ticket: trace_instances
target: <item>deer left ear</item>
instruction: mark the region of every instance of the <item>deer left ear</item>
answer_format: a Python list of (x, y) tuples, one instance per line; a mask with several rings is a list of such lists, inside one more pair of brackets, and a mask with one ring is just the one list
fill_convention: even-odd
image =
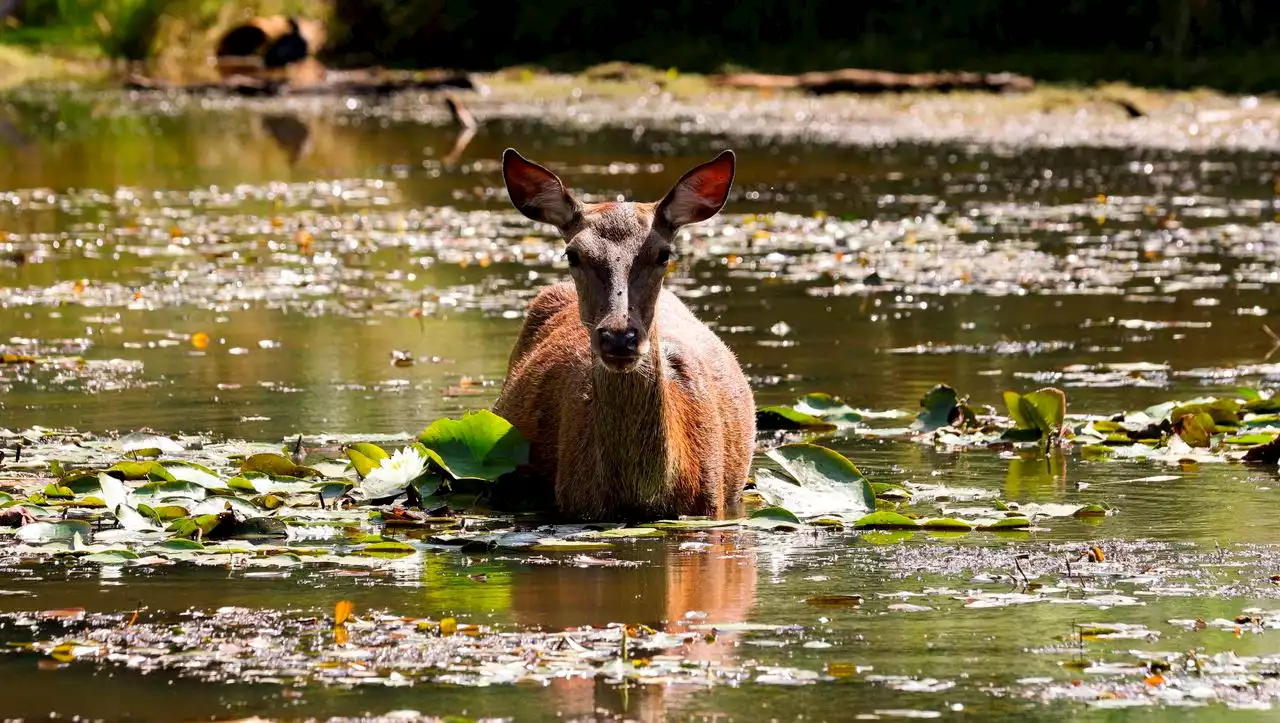
[(690, 170), (680, 179), (659, 204), (659, 215), (672, 229), (707, 220), (714, 216), (723, 208), (732, 185), (735, 171), (735, 156), (732, 150), (725, 150), (715, 158)]
[(551, 224), (562, 230), (568, 227), (580, 212), (580, 204), (565, 188), (561, 180), (551, 171), (526, 159), (513, 149), (508, 148), (503, 155), (503, 177), (512, 203), (522, 214), (533, 220)]

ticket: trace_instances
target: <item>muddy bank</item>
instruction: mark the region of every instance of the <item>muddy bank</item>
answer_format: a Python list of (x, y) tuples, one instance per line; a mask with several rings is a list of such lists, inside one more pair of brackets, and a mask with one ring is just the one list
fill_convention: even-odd
[[(580, 132), (612, 127), (629, 128), (637, 136), (652, 131), (722, 135), (736, 144), (786, 141), (847, 146), (880, 146), (902, 143), (964, 143), (1006, 152), (1027, 148), (1087, 147), (1205, 151), (1214, 149), (1267, 151), (1280, 148), (1280, 100), (1268, 97), (1224, 95), (1212, 92), (1163, 92), (1120, 86), (1081, 88), (1042, 86), (1031, 92), (1008, 95), (981, 92), (852, 94), (812, 95), (798, 89), (717, 87), (708, 76), (652, 74), (600, 79), (582, 75), (549, 75), (514, 68), (500, 73), (472, 75), (477, 88), (460, 96), (481, 124), (533, 119)], [(448, 109), (434, 92), (414, 90), (376, 99), (354, 99), (341, 94), (327, 97), (247, 98), (225, 95), (186, 97), (167, 92), (131, 90), (131, 103), (119, 112), (173, 114), (190, 107), (287, 111), (307, 117), (340, 115), (437, 125), (451, 122)], [(18, 97), (47, 92), (34, 87), (10, 92)], [(110, 97), (123, 91), (112, 89), (100, 91)]]

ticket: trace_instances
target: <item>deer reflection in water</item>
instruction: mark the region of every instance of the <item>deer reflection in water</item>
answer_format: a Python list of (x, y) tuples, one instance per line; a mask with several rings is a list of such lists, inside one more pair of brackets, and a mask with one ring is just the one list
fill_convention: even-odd
[[(525, 578), (513, 600), (513, 612), (521, 624), (558, 628), (615, 623), (643, 624), (670, 633), (690, 632), (690, 625), (747, 622), (754, 607), (757, 590), (757, 558), (754, 550), (739, 546), (743, 539), (736, 533), (714, 533), (681, 542), (672, 540), (630, 558), (640, 562), (640, 567), (564, 566), (541, 568)], [(573, 678), (554, 681), (550, 686), (558, 714), (566, 719), (593, 717), (598, 714), (622, 715), (629, 720), (654, 721), (666, 718), (666, 711), (702, 691), (703, 686), (647, 684), (618, 686), (599, 678)], [(667, 651), (693, 661), (732, 665), (736, 656), (736, 634), (727, 633)]]

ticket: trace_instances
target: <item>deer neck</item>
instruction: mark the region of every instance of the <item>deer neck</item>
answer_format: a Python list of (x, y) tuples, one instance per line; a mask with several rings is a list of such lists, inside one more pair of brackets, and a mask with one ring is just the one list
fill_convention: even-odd
[(596, 364), (592, 371), (593, 424), (602, 484), (607, 484), (632, 505), (643, 508), (658, 504), (669, 483), (673, 448), (669, 440), (666, 380), (661, 345), (657, 334), (653, 332), (649, 351), (635, 370), (625, 373), (612, 372)]

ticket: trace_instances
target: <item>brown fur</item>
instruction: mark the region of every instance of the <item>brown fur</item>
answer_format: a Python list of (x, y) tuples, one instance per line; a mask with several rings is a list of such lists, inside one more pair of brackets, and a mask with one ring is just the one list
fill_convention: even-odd
[[(661, 204), (610, 203), (591, 206), (578, 205), (551, 173), (520, 158), (504, 158), (504, 169), (513, 202), (530, 217), (555, 222), (581, 260), (572, 282), (547, 287), (533, 301), (511, 357), (507, 381), (493, 409), (513, 423), (531, 442), (531, 465), (553, 486), (557, 507), (575, 519), (651, 519), (681, 515), (721, 515), (739, 503), (754, 447), (754, 400), (745, 376), (729, 348), (675, 296), (661, 287), (665, 269), (658, 261), (680, 225), (706, 219), (719, 210), (732, 177), (732, 156), (725, 169), (723, 156), (688, 173)], [(607, 367), (601, 360), (590, 331), (605, 328), (633, 328), (640, 332), (639, 357), (626, 372)]]

